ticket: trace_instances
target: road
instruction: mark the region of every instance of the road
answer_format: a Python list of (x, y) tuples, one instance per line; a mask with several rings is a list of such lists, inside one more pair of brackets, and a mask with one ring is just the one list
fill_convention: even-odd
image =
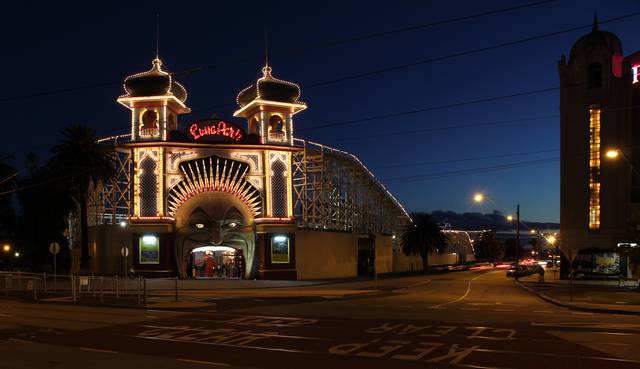
[[(0, 368), (139, 368), (143, 369), (228, 367), (233, 368), (489, 368), (640, 368), (640, 317), (578, 312), (550, 305), (518, 287), (504, 277), (504, 271), (490, 270), (353, 282), (302, 288), (316, 290), (312, 299), (300, 297), (300, 289), (290, 288), (291, 296), (249, 298), (216, 298), (214, 307), (178, 310), (109, 308), (56, 304), (31, 304), (5, 300), (0, 302)], [(322, 289), (330, 291), (343, 290), (374, 289), (379, 292), (364, 294), (344, 294), (322, 296)]]

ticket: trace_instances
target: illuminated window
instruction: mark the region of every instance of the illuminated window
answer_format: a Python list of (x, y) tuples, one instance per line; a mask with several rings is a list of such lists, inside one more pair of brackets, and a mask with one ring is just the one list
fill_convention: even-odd
[(145, 235), (139, 238), (139, 260), (140, 264), (159, 264), (159, 237), (154, 235)]
[(271, 238), (271, 263), (290, 263), (290, 252), (289, 235), (273, 235)]
[(601, 109), (597, 106), (592, 106), (589, 108), (590, 120), (590, 137), (589, 176), (589, 189), (590, 193), (589, 200), (589, 229), (599, 229), (600, 225), (600, 192), (601, 188), (600, 179), (600, 147)]

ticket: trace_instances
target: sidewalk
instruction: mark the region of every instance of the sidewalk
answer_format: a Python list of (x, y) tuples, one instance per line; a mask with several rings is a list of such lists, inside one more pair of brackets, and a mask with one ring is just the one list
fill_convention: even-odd
[(600, 281), (574, 280), (572, 289), (569, 280), (559, 280), (559, 273), (554, 273), (548, 268), (545, 273), (545, 283), (538, 282), (538, 274), (527, 277), (521, 278), (516, 283), (545, 300), (556, 305), (580, 311), (620, 314), (640, 315), (640, 292), (635, 281), (627, 281), (621, 286), (618, 281)]

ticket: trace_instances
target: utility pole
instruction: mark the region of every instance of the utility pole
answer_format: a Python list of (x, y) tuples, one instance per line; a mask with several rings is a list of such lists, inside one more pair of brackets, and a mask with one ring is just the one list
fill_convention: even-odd
[(515, 255), (516, 253), (515, 275), (515, 279), (518, 280), (518, 267), (519, 263), (520, 245), (520, 208), (519, 204), (517, 204), (516, 215), (516, 239), (515, 243), (516, 249)]

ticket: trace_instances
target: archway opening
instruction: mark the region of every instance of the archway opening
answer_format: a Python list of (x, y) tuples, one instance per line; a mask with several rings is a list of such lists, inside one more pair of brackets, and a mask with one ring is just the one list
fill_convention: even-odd
[(227, 246), (203, 246), (195, 248), (189, 253), (187, 263), (188, 267), (187, 270), (190, 277), (196, 279), (242, 279), (244, 274), (245, 265), (243, 251)]

